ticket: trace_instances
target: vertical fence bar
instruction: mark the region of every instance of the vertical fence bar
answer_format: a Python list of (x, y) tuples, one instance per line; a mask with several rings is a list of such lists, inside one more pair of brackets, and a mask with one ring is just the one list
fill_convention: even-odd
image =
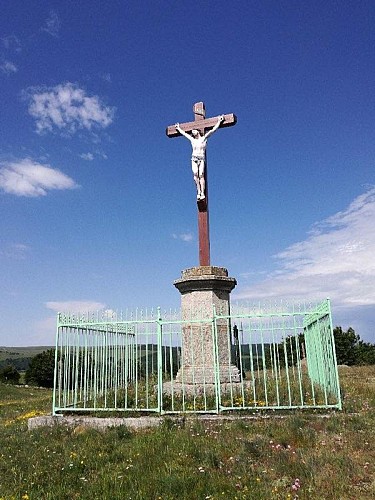
[(57, 381), (59, 369), (58, 364), (58, 355), (59, 345), (58, 347), (59, 342), (60, 318), (60, 313), (58, 313), (57, 318), (56, 326), (55, 347), (55, 351), (54, 372), (53, 397), (52, 404), (52, 414), (56, 416), (56, 391), (58, 390), (57, 385)]
[(160, 307), (158, 307), (157, 312), (157, 343), (158, 357), (157, 355), (158, 360), (157, 381), (158, 381), (157, 388), (158, 393), (157, 394), (157, 404), (158, 412), (161, 413), (163, 412), (162, 399), (163, 394), (162, 365), (162, 337), (163, 333), (161, 311)]
[(333, 356), (333, 360), (335, 376), (335, 385), (338, 409), (342, 411), (342, 401), (340, 388), (339, 383), (339, 378), (337, 360), (336, 350), (333, 329), (331, 309), (331, 302), (328, 297), (326, 300), (327, 309), (329, 320), (330, 339), (332, 347)]
[(286, 374), (287, 386), (288, 396), (288, 400), (290, 407), (292, 404), (291, 387), (290, 383), (289, 370), (288, 356), (287, 347), (286, 337), (284, 334), (283, 338), (284, 354), (284, 358)]
[(213, 349), (214, 374), (215, 386), (215, 403), (216, 413), (219, 413), (221, 406), (221, 398), (220, 375), (219, 355), (218, 348), (218, 340), (217, 323), (216, 308), (213, 304), (212, 313), (212, 317)]

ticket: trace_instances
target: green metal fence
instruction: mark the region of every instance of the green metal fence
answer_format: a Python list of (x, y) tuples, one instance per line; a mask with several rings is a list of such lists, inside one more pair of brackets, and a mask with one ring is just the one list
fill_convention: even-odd
[(221, 315), (219, 311), (194, 311), (188, 319), (176, 312), (156, 310), (137, 311), (131, 314), (59, 314), (57, 327), (53, 410), (54, 414), (74, 412), (182, 413), (197, 412), (251, 411), (263, 409), (282, 410), (297, 408), (341, 408), (341, 402), (329, 300), (317, 305), (292, 305), (281, 303), (273, 306), (255, 305), (232, 305), (231, 315)]

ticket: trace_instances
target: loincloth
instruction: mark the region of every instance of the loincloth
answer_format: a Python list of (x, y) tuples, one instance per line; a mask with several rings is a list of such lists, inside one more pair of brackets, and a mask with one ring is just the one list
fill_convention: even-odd
[(205, 158), (204, 157), (194, 156), (193, 154), (192, 158), (192, 162), (193, 161), (196, 163), (200, 163), (200, 162), (205, 160)]

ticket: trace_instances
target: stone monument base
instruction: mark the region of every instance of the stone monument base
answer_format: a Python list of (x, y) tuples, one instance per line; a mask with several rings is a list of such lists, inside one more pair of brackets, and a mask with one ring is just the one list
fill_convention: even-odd
[[(222, 389), (228, 387), (240, 386), (241, 376), (237, 367), (231, 363), (230, 332), (231, 334), (229, 294), (236, 285), (236, 280), (228, 276), (227, 268), (208, 266), (202, 266), (183, 270), (181, 279), (175, 281), (174, 284), (181, 294), (182, 318), (183, 322), (182, 333), (182, 347), (181, 366), (177, 374), (175, 381), (164, 385), (166, 389), (171, 386), (170, 390), (190, 393), (207, 392), (209, 387), (214, 391), (217, 376)], [(215, 329), (213, 323), (215, 306), (216, 315), (223, 316), (223, 318), (215, 318)]]
[[(186, 366), (182, 369), (180, 369), (176, 376), (176, 382), (183, 384), (215, 384), (215, 370), (213, 366), (197, 367), (199, 366), (190, 367)], [(225, 365), (220, 365), (218, 369), (218, 377), (221, 383), (231, 383), (240, 381), (240, 374), (238, 368), (234, 365), (229, 365), (228, 363)]]

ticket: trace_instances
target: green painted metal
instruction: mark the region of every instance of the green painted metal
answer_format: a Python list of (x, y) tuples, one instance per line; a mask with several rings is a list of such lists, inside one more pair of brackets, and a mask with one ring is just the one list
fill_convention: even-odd
[[(76, 314), (59, 314), (57, 323), (55, 369), (53, 399), (53, 413), (81, 412), (214, 413), (229, 411), (287, 410), (295, 408), (322, 409), (342, 407), (332, 326), (330, 303), (328, 299), (320, 304), (314, 304), (232, 305), (231, 315), (223, 315), (221, 311), (192, 311), (191, 317), (182, 319), (179, 311), (139, 310), (117, 314), (96, 313)], [(220, 350), (223, 329), (226, 336), (228, 359), (223, 359)], [(187, 344), (198, 346), (200, 365), (183, 342), (184, 337)], [(235, 324), (238, 328), (238, 339), (232, 338), (231, 330)], [(239, 368), (240, 380), (234, 378), (233, 364)], [(187, 369), (193, 379), (187, 382)]]

